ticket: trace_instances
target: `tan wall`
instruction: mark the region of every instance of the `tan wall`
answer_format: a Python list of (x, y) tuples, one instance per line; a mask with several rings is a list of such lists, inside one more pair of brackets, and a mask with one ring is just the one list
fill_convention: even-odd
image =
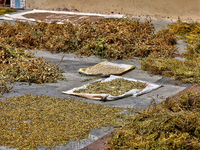
[(151, 18), (155, 17), (160, 18), (177, 19), (179, 15), (182, 19), (186, 19), (191, 18), (196, 21), (196, 20), (200, 19), (200, 0), (26, 0), (26, 9), (36, 9), (55, 10), (61, 8), (61, 9), (66, 8), (70, 10), (72, 10), (76, 9), (80, 12), (87, 12), (104, 13), (109, 14), (112, 12), (114, 13), (127, 14), (135, 16), (146, 17), (148, 14)]

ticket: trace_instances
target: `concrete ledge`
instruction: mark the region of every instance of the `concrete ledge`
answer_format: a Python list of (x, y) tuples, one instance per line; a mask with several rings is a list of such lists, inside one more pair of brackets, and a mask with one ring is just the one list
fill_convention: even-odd
[(96, 150), (103, 149), (107, 147), (105, 144), (105, 142), (106, 142), (111, 139), (112, 134), (116, 133), (119, 129), (114, 129), (116, 130), (112, 131), (101, 138), (97, 140), (91, 144), (87, 146), (80, 150)]

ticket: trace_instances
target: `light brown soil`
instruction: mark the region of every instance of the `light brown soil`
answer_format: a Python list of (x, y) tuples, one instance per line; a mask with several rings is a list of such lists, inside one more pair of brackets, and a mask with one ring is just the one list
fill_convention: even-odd
[(64, 22), (69, 22), (77, 24), (81, 23), (82, 21), (87, 19), (88, 20), (94, 22), (101, 20), (99, 19), (104, 19), (104, 17), (98, 16), (79, 15), (71, 14), (65, 14), (49, 13), (29, 13), (31, 14), (26, 14), (22, 16), (24, 17), (34, 19), (37, 21), (52, 22), (61, 22), (66, 23)]

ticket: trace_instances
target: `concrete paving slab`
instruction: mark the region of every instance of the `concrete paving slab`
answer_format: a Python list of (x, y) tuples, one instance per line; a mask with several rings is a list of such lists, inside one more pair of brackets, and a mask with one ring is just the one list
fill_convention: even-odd
[(150, 21), (151, 19), (151, 22), (154, 26), (155, 30), (157, 30), (157, 31), (161, 29), (167, 28), (169, 24), (174, 23), (177, 21), (165, 20), (152, 19), (146, 18), (131, 18), (134, 20), (138, 19), (142, 22), (146, 22), (144, 21), (149, 20)]
[(189, 44), (184, 42), (184, 40), (179, 40), (177, 41), (178, 53), (181, 54), (182, 54), (186, 52), (187, 50), (184, 49), (186, 48), (190, 45)]
[(11, 148), (4, 146), (0, 146), (0, 150), (18, 150), (15, 148)]

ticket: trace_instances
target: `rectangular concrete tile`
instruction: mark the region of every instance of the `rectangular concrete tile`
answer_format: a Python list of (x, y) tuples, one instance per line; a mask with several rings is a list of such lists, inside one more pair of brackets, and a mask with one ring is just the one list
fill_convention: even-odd
[(164, 86), (158, 89), (146, 94), (139, 96), (139, 98), (148, 99), (146, 98), (157, 99), (163, 99), (163, 100), (181, 91), (185, 89), (186, 87), (177, 86), (171, 85), (164, 85)]
[(14, 148), (11, 148), (4, 146), (0, 146), (0, 150), (18, 150)]

